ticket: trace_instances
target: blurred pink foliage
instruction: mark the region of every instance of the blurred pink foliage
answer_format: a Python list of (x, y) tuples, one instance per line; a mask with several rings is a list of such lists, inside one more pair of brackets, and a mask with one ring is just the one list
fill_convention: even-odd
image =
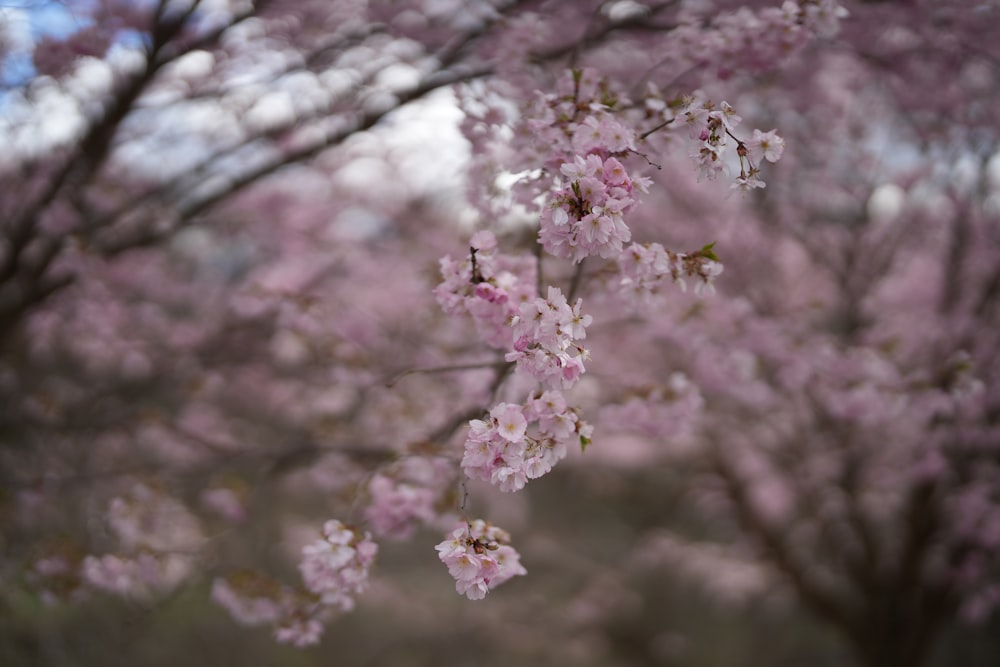
[[(918, 667), (929, 662), (936, 639), (957, 621), (982, 622), (1000, 605), (1000, 162), (997, 6), (970, 0), (842, 3), (836, 0), (611, 2), (568, 0), (165, 0), (70, 4), (79, 29), (26, 44), (12, 14), (0, 15), (0, 57), (28, 49), (36, 76), (4, 92), (0, 120), (0, 550), (0, 610), (24, 593), (53, 606), (107, 593), (152, 605), (185, 586), (201, 590), (243, 625), (269, 625), (278, 642), (309, 647), (339, 616), (379, 594), (379, 545), (431, 534), (458, 593), (477, 601), (511, 578), (532, 581), (532, 554), (557, 564), (587, 558), (522, 520), (512, 536), (489, 522), (497, 489), (526, 496), (526, 514), (544, 509), (533, 493), (562, 467), (636, 479), (664, 463), (677, 471), (686, 511), (705, 527), (642, 525), (616, 562), (622, 573), (674, 572), (728, 605), (778, 594), (830, 625), (868, 667)], [(603, 613), (584, 591), (569, 609), (582, 625)], [(283, 563), (251, 546), (263, 535), (283, 546)], [(610, 502), (598, 480), (577, 492)]]

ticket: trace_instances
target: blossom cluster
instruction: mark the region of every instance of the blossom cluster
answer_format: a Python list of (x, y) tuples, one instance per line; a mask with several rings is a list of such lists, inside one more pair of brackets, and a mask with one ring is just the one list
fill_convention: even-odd
[(106, 517), (108, 525), (126, 551), (140, 550), (163, 551), (189, 550), (195, 548), (203, 538), (201, 528), (196, 518), (183, 504), (173, 498), (146, 485), (140, 483), (134, 485), (127, 493), (112, 499), (108, 506)]
[(303, 547), (303, 556), (299, 568), (306, 586), (311, 592), (319, 596), (323, 604), (338, 607), (343, 611), (350, 611), (354, 606), (353, 596), (363, 592), (367, 584), (369, 568), (377, 552), (377, 545), (372, 541), (368, 533), (362, 534), (345, 526), (338, 519), (325, 522), (322, 531), (323, 538)]
[(717, 109), (715, 103), (691, 98), (679, 117), (688, 131), (689, 138), (695, 141), (694, 152), (689, 155), (696, 161), (701, 178), (715, 179), (726, 170), (723, 158), (729, 144), (729, 136), (742, 120), (728, 103), (724, 102)]
[(442, 281), (434, 290), (435, 298), (447, 314), (456, 315), (469, 313), (481, 338), (491, 346), (501, 349), (510, 348), (510, 322), (517, 313), (519, 304), (535, 296), (535, 266), (532, 257), (520, 257), (497, 253), (497, 240), (490, 231), (479, 231), (470, 239), (470, 252), (467, 258), (458, 261), (447, 256), (440, 260)]
[(644, 244), (632, 244), (621, 256), (618, 263), (621, 275), (618, 287), (619, 292), (641, 305), (647, 305), (662, 293), (661, 285), (668, 280), (679, 285), (682, 290), (686, 290), (686, 277), (695, 280), (694, 292), (699, 295), (714, 292), (713, 280), (723, 272), (723, 265), (714, 254), (711, 245), (690, 253), (673, 253), (657, 243)]
[(593, 153), (583, 157), (577, 155), (572, 162), (563, 163), (560, 170), (567, 183), (551, 194), (548, 204), (543, 211), (540, 223), (539, 240), (549, 254), (579, 262), (590, 255), (598, 255), (604, 258), (613, 258), (620, 254), (624, 243), (631, 239), (631, 233), (624, 221), (624, 214), (635, 205), (636, 199), (632, 196), (635, 190), (645, 191), (644, 181), (633, 182), (623, 165), (614, 157), (603, 158)]
[(672, 34), (667, 46), (679, 71), (692, 67), (713, 68), (725, 77), (738, 70), (761, 71), (771, 69), (803, 48), (814, 36), (831, 37), (839, 31), (840, 21), (848, 13), (836, 0), (787, 0), (779, 6), (765, 7), (756, 10), (742, 6), (732, 11), (721, 11), (709, 5), (698, 8), (694, 6), (683, 12), (684, 17)]
[[(459, 94), (465, 117), (463, 132), (484, 159), (475, 161), (472, 167), (473, 179), (484, 196), (474, 198), (488, 215), (503, 210), (511, 211), (515, 203), (522, 211), (537, 212), (561, 176), (561, 166), (572, 164), (577, 156), (595, 155), (603, 160), (613, 156), (619, 159), (634, 151), (642, 140), (636, 135), (632, 122), (622, 110), (630, 108), (631, 103), (611, 78), (602, 77), (594, 68), (567, 69), (551, 89), (535, 91), (533, 100), (517, 113), (515, 122), (511, 112), (497, 101), (504, 97), (486, 92), (480, 87), (460, 87)], [(496, 181), (501, 173), (518, 175), (508, 196), (497, 196)], [(646, 179), (633, 177), (634, 182), (645, 187)]]
[(407, 539), (414, 533), (418, 525), (429, 523), (439, 515), (434, 506), (440, 499), (441, 489), (449, 487), (454, 478), (451, 463), (444, 458), (406, 457), (393, 466), (382, 470), (373, 476), (368, 486), (370, 502), (365, 511), (365, 517), (375, 536), (398, 540)]
[(132, 599), (148, 599), (173, 590), (185, 580), (194, 567), (193, 554), (203, 542), (204, 537), (199, 521), (179, 501), (149, 486), (140, 483), (110, 501), (105, 516), (108, 527), (119, 543), (119, 552), (100, 555), (87, 555), (79, 561), (79, 581), (92, 589)]
[(691, 97), (677, 117), (688, 130), (688, 136), (693, 142), (691, 157), (695, 160), (701, 177), (713, 180), (728, 171), (725, 158), (731, 139), (736, 140), (736, 149), (740, 172), (733, 187), (746, 191), (765, 187), (765, 183), (759, 178), (761, 161), (765, 159), (773, 163), (780, 159), (784, 148), (784, 140), (773, 130), (765, 133), (755, 129), (750, 140), (744, 141), (737, 139), (734, 130), (743, 120), (727, 102), (723, 102), (717, 107), (714, 102)]
[(612, 87), (611, 82), (590, 68), (568, 70), (557, 80), (554, 92), (536, 91), (536, 97), (528, 109), (518, 133), (535, 151), (525, 150), (526, 155), (535, 161), (534, 166), (541, 165), (554, 170), (562, 163), (570, 161), (573, 156), (595, 154), (605, 157), (622, 154), (636, 149), (637, 139), (632, 129), (615, 116), (612, 110), (627, 105), (628, 100)]
[(213, 582), (211, 596), (213, 601), (225, 609), (233, 619), (244, 625), (251, 626), (271, 624), (274, 628), (275, 641), (290, 644), (300, 648), (317, 644), (322, 635), (325, 623), (331, 617), (331, 609), (302, 592), (283, 586), (256, 572), (240, 571), (224, 579), (220, 578)]
[(581, 312), (582, 298), (571, 307), (559, 288), (549, 286), (546, 299), (539, 298), (521, 304), (517, 315), (512, 319), (513, 335), (513, 350), (506, 355), (506, 361), (516, 362), (518, 370), (525, 372), (544, 385), (551, 388), (568, 387), (575, 383), (585, 371), (584, 361), (589, 358), (588, 351), (578, 343), (586, 337), (586, 327), (590, 325), (592, 317)]
[(433, 503), (436, 495), (429, 488), (412, 485), (382, 474), (375, 474), (369, 484), (369, 492), (371, 496), (371, 503), (366, 510), (366, 518), (376, 534), (395, 539), (406, 539), (412, 535), (417, 523), (429, 521), (434, 517)]
[(354, 596), (363, 592), (367, 584), (369, 569), (377, 552), (377, 546), (367, 533), (362, 534), (336, 520), (325, 522), (322, 531), (322, 538), (305, 546), (299, 568), (307, 590), (296, 590), (279, 584), (255, 572), (238, 572), (225, 579), (216, 579), (213, 584), (212, 599), (226, 609), (235, 620), (246, 625), (273, 624), (276, 641), (302, 647), (318, 643), (325, 625), (336, 610), (349, 611), (354, 608)]
[(677, 453), (687, 445), (686, 439), (693, 433), (697, 420), (701, 416), (705, 402), (700, 390), (687, 376), (680, 372), (670, 373), (665, 383), (636, 390), (622, 403), (603, 406), (600, 416), (602, 424), (620, 430), (644, 434), (663, 442)]
[(282, 592), (276, 583), (260, 574), (249, 571), (239, 571), (226, 578), (218, 578), (213, 581), (211, 597), (218, 604), (227, 610), (232, 618), (244, 625), (253, 626), (276, 621), (281, 615), (281, 606), (278, 601)]
[(509, 545), (510, 537), (507, 532), (480, 519), (476, 519), (455, 529), (449, 537), (435, 547), (441, 560), (447, 567), (450, 574), (456, 581), (456, 591), (472, 600), (483, 599), (489, 591), (515, 576), (526, 575), (526, 569), (521, 565), (519, 553)]
[(462, 469), (468, 477), (490, 482), (504, 492), (513, 492), (522, 489), (529, 479), (535, 479), (549, 472), (555, 464), (566, 456), (570, 439), (576, 439), (582, 444), (588, 443), (592, 434), (592, 426), (580, 419), (575, 409), (568, 407), (561, 391), (551, 390), (530, 398), (525, 405), (501, 403), (491, 409), (488, 420), (472, 420), (462, 461)]
[(158, 594), (169, 592), (174, 589), (187, 578), (192, 566), (190, 559), (181, 554), (155, 554), (143, 552), (131, 557), (112, 554), (97, 556), (90, 555), (85, 557), (82, 563), (81, 575), (82, 581), (92, 588), (126, 598), (137, 599), (149, 599)]

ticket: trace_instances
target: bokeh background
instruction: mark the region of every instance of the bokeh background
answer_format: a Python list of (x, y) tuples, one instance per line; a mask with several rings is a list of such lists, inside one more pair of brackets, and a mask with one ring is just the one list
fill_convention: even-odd
[[(0, 0), (0, 665), (661, 665), (680, 667), (991, 667), (1000, 663), (1000, 392), (1000, 151), (1000, 7), (990, 1), (606, 2), (574, 0), (274, 0), (270, 1)], [(301, 549), (330, 517), (365, 527), (372, 475), (401, 476), (405, 460), (436, 461), (455, 474), (466, 422), (500, 400), (520, 401), (529, 385), (497, 381), (496, 353), (481, 343), (470, 323), (445, 315), (434, 298), (441, 256), (464, 257), (472, 230), (491, 229), (506, 253), (534, 256), (539, 206), (555, 154), (525, 124), (571, 68), (588, 68), (614, 113), (644, 138), (627, 166), (653, 183), (628, 221), (635, 240), (690, 252), (713, 242), (726, 268), (709, 296), (668, 285), (637, 307), (615, 290), (615, 263), (589, 259), (579, 273), (590, 327), (588, 374), (570, 396), (596, 428), (594, 442), (515, 495), (449, 476), (430, 482), (438, 515), (403, 542), (383, 538), (371, 581), (355, 610), (330, 620), (320, 644), (302, 649), (277, 644), (269, 627), (244, 628), (212, 600), (213, 581), (247, 567), (294, 587)], [(731, 104), (744, 119), (732, 141), (775, 128), (787, 143), (781, 162), (761, 166), (767, 187), (743, 196), (730, 187), (741, 166), (731, 146), (728, 178), (700, 179), (686, 130), (668, 122), (688, 94)], [(528, 571), (476, 602), (460, 597), (433, 549), (462, 507), (509, 530)], [(87, 557), (139, 558), (151, 556), (157, 567), (109, 592), (86, 574)], [(574, 280), (574, 266), (547, 257), (544, 279), (565, 288)], [(135, 540), (121, 539), (115, 499), (136, 511)], [(484, 362), (484, 368), (439, 372), (441, 367)]]

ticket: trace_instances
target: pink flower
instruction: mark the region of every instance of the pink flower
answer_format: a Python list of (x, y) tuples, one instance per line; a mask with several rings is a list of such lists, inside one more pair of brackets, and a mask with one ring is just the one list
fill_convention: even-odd
[[(382, 474), (376, 474), (369, 484), (371, 503), (365, 511), (365, 516), (376, 535), (393, 539), (406, 539), (412, 535), (418, 524), (432, 520), (435, 515), (434, 508), (435, 494), (430, 489), (406, 483)], [(373, 543), (363, 542), (357, 546), (360, 558), (365, 556), (361, 549)]]
[(280, 592), (275, 584), (270, 591), (271, 586), (262, 585), (262, 581), (242, 575), (231, 581), (224, 579), (215, 579), (212, 586), (211, 595), (212, 600), (227, 610), (232, 618), (239, 623), (250, 626), (275, 622), (281, 615), (281, 605), (275, 597)]
[(505, 358), (509, 361), (515, 361), (519, 370), (530, 375), (548, 387), (568, 387), (575, 383), (585, 370), (583, 362), (588, 356), (587, 350), (576, 342), (586, 337), (586, 328), (592, 321), (590, 316), (581, 313), (582, 301), (578, 299), (572, 308), (568, 304), (566, 298), (558, 288), (549, 287), (546, 299), (537, 299), (522, 304), (518, 315), (513, 322), (515, 345)]
[(521, 565), (519, 553), (509, 545), (510, 537), (507, 532), (478, 519), (455, 528), (449, 537), (435, 547), (442, 562), (447, 566), (449, 573), (456, 581), (456, 591), (471, 600), (483, 599), (489, 591), (513, 577), (526, 574), (526, 569)]
[(493, 252), (497, 247), (497, 241), (493, 233), (487, 230), (480, 230), (472, 235), (470, 239), (470, 247), (474, 248), (482, 252)]
[(634, 244), (628, 248), (619, 261), (619, 265), (622, 275), (619, 285), (620, 294), (632, 300), (636, 305), (645, 306), (655, 298), (663, 294), (662, 284), (668, 281), (678, 284), (682, 290), (686, 289), (685, 278), (693, 278), (697, 280), (694, 292), (698, 294), (714, 292), (713, 282), (716, 277), (722, 273), (724, 267), (722, 263), (709, 257), (705, 250), (688, 253), (675, 253), (665, 249), (662, 245), (654, 243), (641, 246)]
[(757, 188), (766, 188), (766, 183), (760, 180), (754, 175), (750, 175), (751, 176), (737, 178), (736, 182), (731, 185), (731, 189), (738, 190), (744, 193), (750, 192)]
[(292, 617), (276, 627), (274, 637), (280, 643), (291, 644), (298, 648), (302, 648), (318, 644), (325, 628), (321, 621), (312, 617), (296, 618)]
[(551, 254), (578, 262), (590, 255), (612, 258), (620, 254), (624, 243), (631, 239), (631, 233), (622, 216), (637, 202), (631, 195), (635, 187), (623, 166), (617, 159), (609, 157), (605, 161), (599, 155), (592, 153), (584, 157), (576, 155), (572, 162), (564, 162), (559, 170), (567, 180), (566, 185), (552, 194), (549, 203), (541, 217), (539, 239), (546, 251)]
[(772, 163), (776, 162), (781, 158), (784, 148), (784, 141), (781, 137), (777, 135), (776, 130), (772, 130), (766, 133), (761, 132), (759, 129), (755, 129), (751, 139), (744, 143), (749, 151), (749, 157), (752, 163), (759, 166), (761, 159), (765, 159)]
[[(468, 478), (488, 481), (504, 492), (513, 492), (522, 489), (530, 479), (535, 479), (549, 472), (553, 466), (567, 456), (567, 445), (583, 435), (589, 439), (590, 426), (578, 418), (576, 410), (568, 407), (560, 391), (550, 390), (538, 396), (530, 397), (524, 406), (501, 403), (492, 410), (490, 422), (472, 419), (461, 465)], [(517, 425), (518, 438), (514, 441), (502, 436), (502, 418), (505, 414)], [(582, 365), (577, 358), (569, 358), (561, 371), (575, 379), (582, 371)]]
[(628, 181), (628, 175), (623, 165), (616, 159), (612, 157), (607, 159), (603, 166), (603, 170), (607, 183), (614, 185), (625, 185)]
[(361, 534), (336, 520), (330, 520), (323, 526), (323, 538), (305, 546), (299, 568), (306, 586), (312, 592), (321, 596), (324, 604), (338, 607), (346, 612), (354, 607), (354, 597), (366, 588), (369, 568), (377, 552), (377, 546), (372, 542), (368, 533)]
[(523, 414), (520, 406), (507, 403), (500, 403), (491, 410), (490, 415), (496, 425), (499, 436), (510, 442), (518, 442), (524, 437), (527, 427), (527, 422)]
[(516, 312), (518, 304), (535, 296), (535, 264), (532, 258), (496, 253), (496, 239), (490, 231), (480, 231), (473, 235), (469, 246), (477, 251), (467, 254), (461, 261), (446, 257), (440, 259), (441, 282), (434, 290), (434, 295), (444, 311), (451, 315), (469, 315), (482, 339), (492, 347), (503, 349), (510, 346), (509, 322)]

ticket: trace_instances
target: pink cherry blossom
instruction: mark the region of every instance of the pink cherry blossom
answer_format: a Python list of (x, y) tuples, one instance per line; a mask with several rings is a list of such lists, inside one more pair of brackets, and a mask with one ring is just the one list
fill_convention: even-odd
[(447, 567), (450, 575), (456, 580), (456, 591), (471, 600), (482, 600), (488, 592), (510, 579), (528, 573), (521, 564), (518, 552), (509, 545), (510, 537), (506, 532), (480, 519), (476, 519), (455, 529), (447, 539), (436, 546), (439, 558)]
[(371, 541), (369, 533), (362, 534), (345, 526), (337, 520), (330, 520), (323, 525), (323, 538), (303, 547), (299, 568), (306, 586), (312, 592), (320, 596), (323, 603), (347, 611), (354, 607), (354, 596), (363, 592), (367, 584), (368, 572), (377, 552), (377, 545)]

